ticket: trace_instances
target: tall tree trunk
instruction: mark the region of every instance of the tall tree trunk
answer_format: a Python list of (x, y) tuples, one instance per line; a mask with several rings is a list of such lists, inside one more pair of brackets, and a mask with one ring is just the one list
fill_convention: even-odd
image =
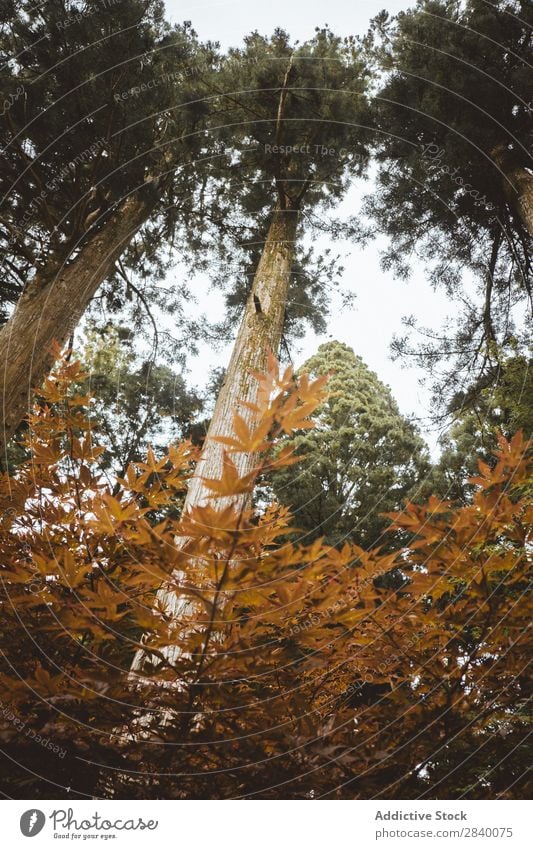
[(53, 272), (46, 269), (36, 274), (21, 296), (11, 317), (0, 331), (0, 395), (3, 423), (0, 433), (0, 462), (4, 460), (7, 445), (31, 405), (33, 390), (41, 384), (54, 364), (52, 344), (55, 340), (61, 347), (71, 334), (100, 285), (111, 274), (116, 261), (150, 213), (154, 203), (148, 203), (140, 193), (127, 197), (102, 230), (89, 239), (72, 262)]
[[(212, 495), (201, 478), (218, 478), (222, 472), (223, 447), (213, 440), (214, 436), (233, 436), (233, 413), (238, 411), (250, 426), (254, 413), (240, 402), (255, 403), (257, 396), (257, 381), (251, 376), (250, 371), (264, 371), (269, 350), (277, 354), (281, 341), (294, 249), (298, 217), (298, 209), (278, 207), (275, 212), (255, 275), (252, 288), (234, 346), (224, 383), (218, 396), (202, 454), (190, 483), (184, 505), (185, 511), (201, 505)], [(190, 602), (163, 587), (156, 596), (164, 610), (176, 621), (189, 608)], [(256, 458), (253, 454), (232, 454), (232, 459), (241, 475), (248, 474), (254, 467)], [(142, 671), (144, 653), (140, 650), (133, 660), (132, 672)], [(246, 504), (247, 495), (233, 497), (230, 502), (238, 508)], [(179, 653), (178, 648), (165, 651), (171, 662)], [(218, 504), (227, 506), (229, 499), (219, 499)]]
[(504, 146), (500, 145), (492, 151), (492, 158), (501, 171), (505, 192), (513, 209), (519, 214), (523, 224), (533, 238), (533, 175), (516, 161), (515, 155)]
[(522, 220), (531, 237), (533, 237), (533, 175), (524, 169), (521, 169), (513, 173), (514, 182), (517, 192), (517, 203)]

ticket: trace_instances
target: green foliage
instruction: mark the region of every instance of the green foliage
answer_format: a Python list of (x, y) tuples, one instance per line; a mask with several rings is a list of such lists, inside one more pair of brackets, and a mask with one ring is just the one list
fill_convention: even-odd
[(130, 462), (139, 462), (150, 445), (159, 452), (165, 451), (170, 443), (190, 436), (196, 419), (203, 407), (202, 399), (188, 389), (182, 376), (163, 364), (139, 357), (135, 347), (136, 339), (129, 330), (109, 324), (102, 332), (94, 327), (88, 327), (82, 358), (88, 375), (80, 391), (89, 391), (95, 397), (92, 409), (93, 422), (106, 449), (100, 461), (118, 475), (123, 475)]
[(330, 396), (315, 416), (316, 428), (308, 433), (298, 434), (286, 442), (302, 459), (297, 470), (281, 470), (273, 476), (272, 483), (276, 497), (293, 511), (298, 526), (311, 538), (324, 535), (329, 542), (337, 544), (347, 539), (366, 547), (382, 542), (385, 529), (390, 523), (382, 514), (399, 508), (413, 491), (428, 469), (427, 451), (414, 426), (401, 415), (390, 391), (348, 346), (338, 342), (320, 345), (317, 353), (302, 366), (302, 371), (315, 375), (331, 375), (329, 382)]
[[(531, 244), (492, 157), (499, 145), (520, 168), (528, 164), (521, 148), (532, 131), (525, 68), (530, 12), (523, 2), (423, 0), (391, 24), (386, 13), (377, 18), (365, 48), (389, 73), (377, 97), (379, 188), (367, 207), (393, 241), (386, 263), (405, 273), (404, 257), (413, 250), (435, 264), (435, 279), (467, 307), (459, 332), (444, 334), (439, 355), (459, 356), (460, 373), (480, 373), (467, 391), (450, 391), (454, 424), (443, 442), (444, 454), (425, 485), (430, 503), (418, 504), (429, 465), (424, 445), (413, 424), (401, 415), (390, 391), (348, 346), (335, 342), (321, 346), (298, 380), (269, 361), (251, 426), (235, 415), (233, 435), (217, 438), (226, 448), (221, 478), (208, 479), (209, 502), (181, 516), (183, 496), (197, 453), (184, 436), (200, 441), (202, 401), (168, 365), (140, 354), (133, 328), (122, 323), (89, 326), (84, 354), (89, 376), (67, 359), (41, 388), (8, 473), (0, 474), (0, 529), (2, 593), (0, 738), (10, 766), (2, 777), (3, 793), (21, 798), (58, 796), (70, 785), (74, 796), (216, 798), (233, 796), (387, 798), (519, 796), (527, 764), (527, 588), (530, 577), (531, 471), (525, 437), (533, 432), (531, 364), (508, 317), (528, 289)], [(342, 199), (352, 179), (365, 175), (369, 145), (368, 72), (357, 44), (320, 28), (308, 43), (293, 45), (280, 29), (267, 39), (254, 32), (225, 58), (198, 42), (188, 23), (172, 30), (154, 0), (116, 0), (109, 15), (96, 0), (47, 0), (40, 4), (7, 1), (1, 8), (0, 55), (5, 93), (1, 175), (8, 193), (0, 229), (3, 301), (13, 304), (35, 269), (55, 269), (107, 222), (124, 197), (154, 173), (165, 177), (142, 188), (154, 211), (102, 293), (108, 308), (120, 313), (130, 299), (143, 308), (166, 306), (179, 326), (185, 285), (149, 298), (126, 273), (131, 267), (152, 294), (182, 233), (189, 266), (211, 270), (214, 255), (221, 265), (213, 280), (228, 285), (228, 324), (233, 322), (247, 294), (276, 205), (305, 210), (307, 233)], [(306, 319), (321, 331), (336, 261), (297, 246), (286, 327), (296, 334)], [(295, 512), (295, 528), (284, 505), (237, 510), (220, 501), (253, 495), (258, 478)], [(458, 280), (464, 266), (477, 273), (483, 306), (462, 297)], [(189, 604), (179, 621), (155, 601), (162, 586)], [(257, 455), (257, 468), (241, 477), (233, 455)], [(27, 729), (53, 742), (66, 758), (22, 733)], [(433, 340), (420, 352), (423, 363), (438, 362)], [(130, 673), (132, 655), (143, 651), (142, 674)]]
[(410, 238), (411, 245), (423, 239), (429, 253), (430, 231), (450, 237), (457, 260), (472, 254), (474, 239), (489, 239), (506, 224), (520, 238), (515, 241), (522, 258), (532, 242), (519, 243), (526, 235), (505, 187), (505, 180), (494, 159), (494, 148), (508, 144), (517, 164), (529, 168), (533, 131), (529, 67), (532, 15), (531, 4), (524, 2), (469, 0), (463, 4), (451, 0), (419, 0), (414, 8), (392, 20), (385, 14), (375, 20), (370, 35), (376, 64), (388, 72), (377, 96), (377, 118), (380, 128), (377, 156), (384, 164), (379, 177), (379, 189), (374, 208), (384, 229), (398, 241)]

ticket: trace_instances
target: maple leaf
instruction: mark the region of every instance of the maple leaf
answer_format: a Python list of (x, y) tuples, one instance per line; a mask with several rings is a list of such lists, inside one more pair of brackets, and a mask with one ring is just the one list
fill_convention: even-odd
[(223, 452), (222, 474), (220, 478), (201, 478), (206, 486), (214, 493), (215, 497), (226, 497), (251, 492), (259, 470), (253, 470), (243, 476), (241, 476), (235, 464), (227, 452)]

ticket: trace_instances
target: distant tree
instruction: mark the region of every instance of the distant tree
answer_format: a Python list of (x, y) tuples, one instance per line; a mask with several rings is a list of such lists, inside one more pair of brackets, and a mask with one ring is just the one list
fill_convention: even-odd
[[(461, 384), (469, 385), (497, 365), (496, 348), (504, 348), (509, 356), (522, 336), (523, 303), (532, 307), (533, 205), (531, 77), (530, 64), (533, 15), (531, 3), (512, 0), (464, 0), (419, 0), (413, 8), (391, 19), (384, 11), (374, 21), (365, 43), (374, 63), (374, 71), (382, 77), (375, 96), (376, 118), (375, 156), (379, 165), (375, 188), (365, 206), (378, 230), (391, 238), (383, 262), (403, 276), (409, 272), (410, 262), (423, 261), (429, 266), (432, 284), (446, 288), (459, 317), (441, 331), (421, 328), (421, 345), (409, 344), (407, 337), (396, 340), (397, 353), (417, 358), (435, 380), (435, 402), (440, 411)], [(406, 321), (411, 330), (417, 327), (416, 314)]]
[(281, 444), (289, 446), (301, 460), (297, 470), (281, 469), (271, 477), (274, 493), (280, 502), (290, 507), (298, 527), (302, 529), (307, 540), (324, 535), (329, 542), (337, 545), (348, 539), (366, 548), (384, 542), (384, 532), (390, 523), (383, 514), (400, 508), (407, 498), (413, 494), (429, 469), (427, 450), (415, 427), (400, 413), (390, 391), (347, 345), (337, 342), (320, 345), (316, 354), (306, 361), (299, 371), (313, 376), (330, 375), (329, 384), (330, 395), (315, 415), (316, 426), (312, 431), (295, 435)]
[[(212, 84), (215, 100), (210, 119), (213, 134), (221, 146), (219, 176), (231, 220), (242, 237), (237, 255), (244, 265), (233, 304), (234, 314), (240, 304), (240, 327), (210, 425), (209, 437), (223, 437), (230, 432), (233, 413), (239, 403), (245, 421), (251, 413), (242, 402), (254, 403), (256, 387), (253, 371), (263, 371), (269, 350), (278, 355), (292, 297), (298, 302), (298, 290), (308, 288), (306, 299), (309, 308), (315, 297), (325, 304), (328, 279), (327, 261), (322, 274), (309, 286), (300, 257), (299, 274), (294, 274), (302, 228), (314, 216), (324, 215), (343, 197), (351, 177), (366, 173), (368, 131), (367, 72), (354, 38), (342, 40), (327, 29), (317, 29), (314, 37), (306, 43), (293, 45), (286, 33), (278, 28), (269, 39), (255, 32), (246, 38), (243, 49), (232, 49), (221, 59), (219, 72)], [(211, 476), (220, 470), (221, 447), (210, 438), (202, 457), (199, 473), (191, 484), (187, 502), (194, 505), (205, 493), (200, 476)], [(217, 228), (214, 234), (220, 257), (235, 259), (235, 243)], [(253, 452), (237, 457), (241, 470), (254, 464)]]

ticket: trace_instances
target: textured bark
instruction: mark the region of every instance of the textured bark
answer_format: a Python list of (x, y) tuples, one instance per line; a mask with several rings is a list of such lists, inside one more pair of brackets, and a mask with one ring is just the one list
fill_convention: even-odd
[[(275, 212), (267, 237), (232, 353), (224, 384), (217, 399), (202, 455), (189, 486), (183, 510), (189, 510), (204, 503), (211, 495), (201, 478), (219, 478), (222, 469), (223, 447), (212, 440), (213, 436), (233, 436), (233, 412), (238, 411), (249, 425), (253, 419), (253, 412), (243, 406), (242, 402), (256, 403), (258, 382), (250, 375), (250, 371), (264, 371), (269, 350), (277, 354), (281, 342), (298, 218), (298, 210), (278, 208)], [(165, 611), (176, 621), (190, 609), (190, 602), (165, 588), (161, 588), (156, 597)], [(254, 469), (257, 458), (252, 454), (231, 454), (241, 476)], [(231, 502), (238, 509), (246, 504), (247, 495), (217, 500), (217, 506), (226, 506)], [(144, 655), (140, 650), (133, 660), (132, 671), (141, 671)], [(171, 662), (180, 651), (170, 648), (165, 653)]]
[[(242, 401), (255, 403), (257, 395), (257, 381), (250, 376), (250, 371), (263, 371), (266, 365), (268, 350), (277, 355), (281, 341), (294, 247), (298, 211), (277, 209), (275, 213), (255, 275), (252, 289), (234, 346), (224, 383), (217, 399), (203, 452), (194, 477), (190, 482), (185, 503), (185, 510), (203, 504), (210, 495), (201, 478), (216, 478), (220, 476), (222, 465), (222, 446), (212, 441), (212, 437), (233, 435), (232, 418), (235, 411), (239, 412), (247, 424), (251, 424), (253, 413), (242, 405)], [(241, 475), (251, 472), (256, 458), (249, 454), (231, 455)], [(225, 500), (219, 499), (220, 505), (225, 504)]]
[(150, 213), (151, 206), (139, 195), (131, 195), (121, 205), (102, 230), (94, 235), (82, 248), (76, 258), (69, 264), (53, 272), (45, 270), (37, 273), (21, 296), (11, 317), (0, 331), (0, 394), (3, 424), (0, 434), (0, 461), (5, 457), (6, 447), (31, 405), (33, 390), (41, 385), (54, 363), (52, 344), (55, 340), (61, 347), (71, 334), (100, 285), (111, 273), (116, 261)]

